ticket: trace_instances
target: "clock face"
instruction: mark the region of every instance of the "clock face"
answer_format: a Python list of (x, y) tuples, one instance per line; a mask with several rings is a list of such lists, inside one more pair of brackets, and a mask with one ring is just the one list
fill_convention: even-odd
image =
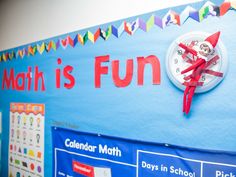
[[(168, 50), (166, 58), (166, 68), (168, 76), (172, 83), (180, 89), (183, 90), (187, 87), (183, 83), (185, 82), (184, 78), (192, 73), (192, 70), (182, 75), (181, 72), (193, 64), (187, 61), (190, 60), (195, 61), (191, 54), (186, 54), (185, 60), (182, 57), (186, 51), (177, 44), (182, 43), (188, 46), (197, 51), (198, 51), (200, 43), (204, 41), (210, 34), (203, 32), (192, 32), (183, 35), (179, 37), (174, 41), (173, 41)], [(228, 62), (226, 49), (220, 39), (216, 46), (211, 53), (207, 56), (206, 61), (208, 61), (215, 57), (219, 57), (219, 59), (211, 64), (207, 69), (213, 70), (214, 71), (223, 73), (223, 77), (219, 77), (205, 73), (202, 73), (199, 82), (203, 82), (203, 86), (198, 86), (195, 93), (200, 93), (208, 91), (218, 85), (222, 80), (226, 73), (228, 65)]]

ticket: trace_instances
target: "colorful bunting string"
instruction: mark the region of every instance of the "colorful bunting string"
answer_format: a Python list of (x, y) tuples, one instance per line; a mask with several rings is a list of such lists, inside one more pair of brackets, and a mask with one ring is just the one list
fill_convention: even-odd
[(2, 52), (0, 55), (0, 62), (14, 59), (19, 58), (23, 58), (26, 56), (34, 56), (37, 52), (42, 55), (45, 52), (49, 52), (52, 50), (56, 51), (60, 46), (65, 50), (68, 46), (75, 47), (79, 43), (84, 46), (88, 41), (95, 43), (100, 36), (104, 40), (108, 40), (111, 35), (113, 35), (118, 38), (125, 32), (132, 36), (138, 29), (144, 30), (142, 31), (147, 32), (155, 25), (163, 29), (171, 24), (178, 25), (182, 25), (190, 18), (199, 22), (200, 22), (209, 16), (209, 15), (214, 16), (222, 16), (226, 14), (230, 10), (236, 10), (236, 0), (230, 0), (232, 1), (223, 2), (219, 7), (212, 2), (208, 1), (198, 10), (190, 6), (188, 6), (179, 14), (173, 10), (169, 10), (162, 18), (156, 15), (152, 15), (146, 22), (140, 18), (138, 18), (132, 22), (125, 22), (127, 21), (122, 22), (120, 26), (118, 27), (111, 25), (105, 30), (98, 28), (96, 32), (94, 33), (87, 31), (84, 35), (78, 34), (74, 37), (68, 36), (63, 39), (58, 39), (57, 41), (51, 40), (49, 43), (43, 42), (40, 44), (30, 45), (27, 47), (21, 49), (15, 50), (14, 49), (10, 52)]

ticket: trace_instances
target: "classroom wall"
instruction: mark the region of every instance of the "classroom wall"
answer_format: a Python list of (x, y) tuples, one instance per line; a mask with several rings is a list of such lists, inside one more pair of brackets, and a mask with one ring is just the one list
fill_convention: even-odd
[[(45, 176), (52, 176), (53, 170), (53, 157), (52, 126), (60, 126), (81, 131), (101, 134), (145, 141), (164, 143), (169, 148), (169, 144), (197, 148), (228, 151), (235, 151), (234, 139), (235, 133), (234, 105), (224, 103), (236, 102), (234, 98), (235, 90), (232, 84), (236, 70), (233, 58), (235, 51), (234, 45), (230, 42), (236, 40), (231, 27), (227, 27), (228, 23), (234, 26), (234, 12), (230, 11), (220, 18), (210, 16), (199, 23), (195, 20), (189, 19), (182, 26), (172, 25), (162, 30), (155, 26), (146, 32), (140, 29), (132, 37), (126, 33), (118, 40), (115, 36), (110, 36), (109, 41), (102, 34), (96, 43), (89, 42), (84, 45), (69, 46), (65, 48), (63, 40), (69, 35), (67, 34), (43, 41), (47, 44), (51, 41), (59, 41), (61, 46), (57, 51), (50, 51), (45, 47), (44, 53), (38, 52), (34, 55), (27, 55), (23, 58), (0, 63), (0, 75), (3, 75), (3, 71), (13, 68), (16, 73), (27, 72), (30, 66), (35, 74), (38, 68), (45, 77), (46, 91), (42, 89), (38, 91), (32, 88), (21, 92), (10, 89), (0, 89), (0, 111), (3, 117), (3, 130), (2, 143), (6, 145), (2, 146), (2, 174), (6, 176), (8, 172), (8, 153), (12, 153), (11, 140), (14, 128), (25, 128), (32, 131), (31, 117), (27, 117), (28, 122), (25, 126), (18, 118), (18, 123), (12, 123), (16, 116), (14, 112), (15, 103), (25, 104), (30, 103), (38, 103), (35, 110), (39, 110), (39, 103), (45, 106), (45, 119), (39, 129), (41, 139), (40, 150), (45, 149), (44, 170)], [(149, 4), (145, 7), (148, 1), (133, 4), (126, 1), (120, 1), (116, 3), (108, 4), (109, 1), (102, 1), (90, 8), (88, 4), (93, 5), (94, 1), (63, 2), (53, 1), (47, 2), (12, 1), (8, 2), (0, 2), (0, 18), (1, 50), (17, 46), (95, 25), (100, 25), (68, 34), (74, 38), (78, 34), (85, 34), (86, 30), (93, 32), (100, 28), (102, 33), (110, 24), (101, 25), (99, 24), (162, 8), (168, 6), (172, 1), (166, 1), (160, 5)], [(220, 38), (227, 44), (231, 66), (227, 76), (223, 83), (213, 91), (201, 96), (197, 96), (195, 103), (195, 111), (190, 118), (182, 113), (182, 102), (183, 92), (177, 89), (168, 78), (165, 67), (166, 51), (177, 36), (185, 34), (193, 30), (199, 31), (204, 29), (210, 33), (220, 30), (222, 34)], [(111, 61), (118, 58), (123, 63), (132, 56), (134, 63), (139, 56), (153, 56), (159, 57), (155, 60), (160, 61), (161, 70), (161, 84), (152, 84), (151, 79), (151, 67), (147, 68), (145, 75), (145, 84), (139, 88), (136, 81), (137, 75), (137, 62), (134, 66), (136, 71), (132, 74), (133, 80), (125, 89), (117, 88), (112, 79)], [(101, 89), (95, 88), (94, 79), (96, 57), (110, 54), (110, 60), (107, 64), (110, 73), (103, 77)], [(56, 72), (58, 68), (64, 71), (67, 66), (74, 66), (73, 75), (76, 80), (75, 87), (68, 89), (62, 85), (59, 90), (56, 86)], [(146, 20), (151, 16), (153, 12), (143, 15), (139, 18)], [(113, 26), (119, 26), (124, 20), (112, 22)], [(168, 9), (154, 13), (158, 16), (166, 13)], [(66, 77), (61, 77), (60, 82), (67, 83)], [(129, 22), (133, 22), (137, 17), (125, 19)], [(125, 67), (121, 67), (121, 73), (125, 73)], [(175, 1), (175, 5), (184, 1)], [(185, 7), (178, 7), (178, 12)], [(27, 44), (20, 48), (28, 48)], [(226, 90), (232, 90), (229, 95)], [(39, 41), (33, 45), (43, 43)], [(32, 135), (27, 140), (31, 141)], [(35, 136), (39, 132), (33, 132)], [(169, 99), (172, 93), (174, 96)], [(44, 120), (41, 116), (39, 120)], [(24, 148), (29, 146), (25, 144)]]

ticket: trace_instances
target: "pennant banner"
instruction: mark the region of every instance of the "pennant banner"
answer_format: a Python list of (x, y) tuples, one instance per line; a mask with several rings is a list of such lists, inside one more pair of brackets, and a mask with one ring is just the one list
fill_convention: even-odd
[(0, 53), (0, 61), (4, 61), (11, 60), (17, 58), (23, 58), (26, 56), (34, 56), (37, 52), (41, 54), (44, 52), (50, 52), (51, 48), (55, 51), (60, 47), (67, 49), (68, 45), (74, 48), (78, 42), (82, 45), (84, 45), (89, 41), (95, 43), (99, 37), (104, 40), (108, 40), (111, 35), (113, 35), (118, 38), (125, 32), (130, 35), (134, 34), (136, 30), (140, 29), (145, 32), (148, 32), (153, 26), (157, 26), (160, 28), (165, 28), (171, 24), (178, 25), (182, 25), (190, 18), (198, 22), (202, 22), (206, 18), (209, 16), (215, 16), (219, 17), (224, 15), (230, 10), (236, 10), (236, 0), (232, 0), (230, 1), (226, 1), (219, 5), (217, 5), (209, 1), (206, 2), (203, 6), (198, 9), (194, 8), (195, 7), (188, 6), (179, 13), (173, 10), (169, 10), (164, 16), (151, 15), (149, 19), (145, 21), (139, 18), (132, 22), (125, 22), (127, 21), (122, 22), (120, 26), (117, 27), (113, 25), (108, 26), (106, 30), (99, 28), (94, 32), (87, 31), (84, 35), (78, 34), (74, 36), (68, 36), (63, 39), (59, 38), (57, 41), (52, 40), (46, 43), (42, 41), (42, 44), (35, 44), (22, 49), (14, 50), (10, 52), (4, 52)]

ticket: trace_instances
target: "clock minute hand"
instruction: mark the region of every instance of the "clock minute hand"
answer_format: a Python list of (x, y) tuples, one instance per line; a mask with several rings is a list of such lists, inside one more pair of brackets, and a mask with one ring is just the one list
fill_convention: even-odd
[(180, 45), (178, 46), (182, 48), (187, 52), (193, 54), (191, 55), (197, 56), (197, 51), (182, 43), (177, 44)]

